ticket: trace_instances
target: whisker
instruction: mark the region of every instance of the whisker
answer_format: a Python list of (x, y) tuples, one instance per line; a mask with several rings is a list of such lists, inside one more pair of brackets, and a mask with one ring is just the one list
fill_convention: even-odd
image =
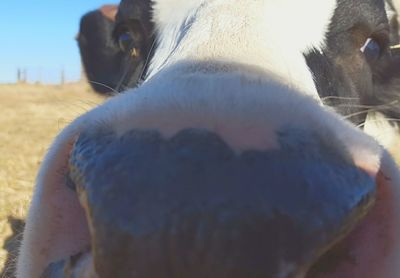
[[(385, 120), (392, 122), (400, 122), (400, 119), (392, 118), (386, 118), (385, 116)], [(368, 122), (379, 122), (383, 120), (381, 119), (377, 119), (373, 120), (368, 120)], [(356, 126), (360, 128), (365, 126), (366, 124), (366, 122), (363, 123), (359, 125)]]
[[(366, 109), (362, 111), (357, 112), (352, 114), (347, 115), (343, 118), (347, 119), (350, 118), (354, 116), (361, 115), (370, 112), (375, 111), (379, 112), (379, 109), (382, 108), (386, 108), (391, 106), (392, 105), (396, 104), (399, 101), (397, 100), (393, 101), (388, 103), (389, 104), (384, 104), (380, 105), (372, 106), (368, 109)], [(361, 105), (360, 107), (362, 107)], [(368, 108), (368, 106), (366, 107)]]
[(90, 83), (102, 86), (105, 88), (109, 89), (116, 94), (120, 94), (119, 93), (118, 91), (103, 83), (94, 81), (89, 81), (89, 83)]
[(142, 71), (140, 75), (140, 79), (141, 81), (144, 77), (145, 71), (147, 67), (149, 62), (150, 62), (150, 58), (155, 46), (156, 42), (156, 40), (154, 39), (151, 46), (145, 61), (144, 65), (142, 69)]
[[(77, 100), (72, 103), (73, 102), (66, 102), (60, 99), (57, 102), (58, 104), (66, 110), (71, 112), (75, 115), (76, 114), (80, 114), (86, 112), (90, 110), (95, 106), (97, 106), (101, 103), (94, 103), (93, 101), (93, 104), (89, 103), (86, 103), (82, 100)], [(65, 113), (63, 116), (64, 117), (68, 116), (69, 115)]]
[(320, 99), (323, 100), (337, 99), (341, 100), (339, 99), (348, 100), (357, 100), (360, 98), (356, 97), (347, 97), (331, 96), (327, 96), (329, 97), (324, 97)]
[(389, 107), (398, 103), (399, 103), (399, 100), (395, 100), (390, 102), (389, 103), (377, 105), (366, 105), (348, 104), (344, 104), (346, 103), (335, 105), (335, 107), (346, 107), (363, 108), (376, 108), (374, 109), (380, 108), (384, 108)]
[(372, 111), (375, 111), (375, 109), (365, 109), (365, 110), (354, 113), (344, 116), (344, 119), (348, 119), (355, 116), (362, 115), (368, 113)]

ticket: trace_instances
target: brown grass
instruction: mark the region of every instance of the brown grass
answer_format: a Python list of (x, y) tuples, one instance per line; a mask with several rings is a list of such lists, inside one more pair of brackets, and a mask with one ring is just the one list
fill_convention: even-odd
[(0, 85), (0, 217), (0, 274), (7, 255), (6, 250), (1, 247), (9, 247), (10, 241), (5, 246), (5, 242), (12, 234), (12, 230), (8, 222), (8, 218), (24, 219), (31, 196), (37, 170), (49, 145), (62, 128), (80, 114), (81, 114), (100, 103), (104, 100), (92, 92), (86, 84), (70, 84), (62, 86), (49, 86), (21, 84), (17, 85)]

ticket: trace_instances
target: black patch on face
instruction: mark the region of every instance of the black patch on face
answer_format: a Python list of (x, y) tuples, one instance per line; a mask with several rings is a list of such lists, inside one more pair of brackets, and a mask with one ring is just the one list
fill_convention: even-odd
[(105, 277), (130, 277), (134, 274), (141, 277), (277, 277), (284, 262), (295, 268), (288, 270), (288, 277), (293, 277), (310, 263), (350, 229), (371, 205), (375, 189), (375, 182), (369, 175), (356, 168), (350, 160), (333, 152), (312, 133), (300, 130), (283, 130), (278, 135), (281, 145), (281, 150), (248, 150), (238, 154), (216, 134), (205, 130), (187, 129), (166, 140), (156, 131), (133, 130), (120, 137), (103, 129), (99, 131), (89, 130), (82, 133), (74, 146), (70, 159), (71, 177), (77, 185), (77, 192), (87, 205), (88, 220), (92, 229), (92, 250), (96, 271)]
[[(339, 113), (357, 125), (364, 123), (368, 112), (374, 108), (382, 112), (387, 116), (394, 116), (397, 112), (393, 113), (393, 109), (400, 111), (392, 105), (390, 115), (386, 114), (390, 109), (381, 109), (382, 105), (398, 98), (399, 94), (392, 86), (398, 87), (400, 74), (389, 74), (389, 67), (392, 71), (399, 64), (389, 51), (389, 28), (383, 0), (339, 0), (326, 36), (325, 47), (320, 51), (313, 49), (305, 54), (306, 61), (314, 76), (316, 87), (320, 96), (325, 104), (331, 106)], [(360, 50), (368, 38), (374, 39), (379, 45), (382, 53), (377, 61), (369, 61)], [(400, 72), (399, 67), (395, 72)]]
[(149, 0), (122, 0), (119, 6), (118, 12), (116, 16), (116, 24), (112, 34), (114, 42), (118, 42), (120, 36), (126, 34), (130, 36), (135, 47), (138, 51), (138, 57), (132, 57), (131, 53), (125, 53), (127, 61), (131, 60), (131, 65), (126, 65), (120, 83), (121, 89), (129, 88), (137, 85), (145, 76), (150, 59), (152, 55), (152, 48), (154, 48), (154, 24), (151, 18), (151, 6), (152, 2)]
[[(84, 68), (90, 83), (94, 90), (100, 93), (107, 94), (121, 91), (138, 85), (144, 75), (145, 69), (145, 64), (149, 55), (150, 48), (153, 42), (153, 25), (150, 19), (150, 1), (122, 1), (115, 22), (106, 17), (98, 10), (90, 12), (82, 17), (78, 39), (78, 43)], [(126, 33), (132, 36), (132, 40), (137, 50), (138, 55), (133, 56), (130, 51), (126, 52), (121, 49), (118, 44), (118, 38), (122, 33)]]
[(367, 105), (374, 107), (378, 111), (382, 112), (393, 124), (398, 124), (398, 120), (400, 119), (400, 53), (388, 55), (383, 59), (379, 66), (375, 67), (373, 76), (374, 84), (374, 93), (367, 98), (366, 101)]
[(120, 79), (121, 73), (121, 66), (124, 60), (124, 55), (113, 42), (111, 35), (115, 24), (112, 20), (105, 16), (98, 10), (87, 13), (81, 18), (79, 34), (77, 38), (83, 65), (88, 79), (94, 90), (100, 93), (111, 93), (112, 89), (115, 89)]

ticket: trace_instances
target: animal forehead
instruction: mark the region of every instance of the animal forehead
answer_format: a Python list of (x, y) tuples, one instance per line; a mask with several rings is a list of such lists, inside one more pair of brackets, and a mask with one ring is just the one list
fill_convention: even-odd
[[(335, 23), (340, 22), (339, 28), (344, 27), (361, 20), (376, 24), (385, 21), (386, 16), (384, 0), (326, 0), (322, 1), (318, 0), (305, 0), (301, 1), (295, 0), (255, 0), (260, 4), (271, 10), (281, 9), (281, 23), (301, 18), (308, 21), (310, 17), (317, 17), (316, 13), (327, 15), (337, 14)], [(151, 4), (149, 0), (141, 0), (137, 1), (129, 0), (121, 0), (127, 8), (135, 6), (149, 7), (152, 6), (155, 10), (154, 16), (156, 21), (165, 18), (176, 18), (191, 9), (195, 9), (204, 4), (219, 2), (231, 3), (233, 7), (235, 4), (238, 10), (245, 10), (247, 6), (240, 5), (241, 0), (154, 0)]]
[(115, 17), (118, 9), (118, 6), (116, 5), (103, 5), (99, 10), (102, 14), (102, 15), (106, 17), (112, 21), (115, 21)]
[[(332, 14), (332, 12), (336, 6), (337, 0), (326, 0), (322, 1), (318, 0), (305, 0), (301, 1), (295, 0), (255, 0), (250, 2), (239, 0), (152, 0), (152, 7), (154, 10), (154, 14), (153, 14), (155, 21), (169, 18), (173, 20), (178, 18), (186, 12), (196, 9), (201, 6), (205, 6), (209, 4), (223, 4), (235, 10), (245, 12), (249, 7), (249, 5), (243, 5), (243, 3), (251, 4), (253, 6), (258, 6), (262, 9), (273, 10), (273, 11), (280, 10), (281, 21), (279, 23), (287, 21), (288, 14), (291, 15), (297, 14), (296, 18), (303, 17), (303, 20), (307, 19), (305, 15), (309, 16), (316, 11), (321, 14)], [(300, 8), (303, 7), (303, 9), (297, 10), (293, 8)], [(128, 2), (133, 0), (121, 0)]]
[(245, 0), (154, 0), (152, 4), (152, 19), (158, 29), (165, 33), (175, 28), (181, 30), (174, 35), (186, 33), (188, 25), (199, 23), (194, 25), (202, 30), (205, 37), (207, 30), (212, 32), (221, 31), (222, 26), (227, 31), (233, 32), (233, 37), (235, 32), (242, 32), (243, 36), (251, 37), (257, 29), (257, 38), (261, 37), (271, 39), (271, 44), (282, 43), (293, 46), (294, 51), (303, 51), (310, 47), (318, 47), (323, 44), (324, 38), (337, 4), (337, 0), (305, 0), (301, 1), (295, 0), (255, 0), (251, 1)]
[(330, 31), (334, 33), (338, 33), (347, 31), (355, 25), (361, 24), (371, 32), (379, 26), (387, 24), (387, 17), (385, 9), (385, 5), (384, 0), (337, 0), (337, 5), (330, 27)]
[(151, 14), (151, 9), (152, 1), (150, 0), (122, 0), (119, 5), (119, 9), (116, 17), (116, 21), (119, 22), (131, 20), (136, 20), (141, 22), (148, 21), (150, 20)]

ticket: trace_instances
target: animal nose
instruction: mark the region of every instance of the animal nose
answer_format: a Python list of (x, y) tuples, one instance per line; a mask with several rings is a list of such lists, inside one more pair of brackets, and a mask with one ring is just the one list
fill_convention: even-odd
[(167, 138), (156, 131), (135, 129), (120, 135), (103, 129), (83, 131), (75, 143), (69, 161), (70, 177), (86, 212), (91, 235), (91, 255), (95, 272), (101, 277), (301, 277), (319, 257), (347, 234), (365, 214), (374, 201), (375, 179), (356, 166), (344, 150), (340, 153), (331, 146), (327, 146), (309, 131), (290, 130), (279, 135), (280, 148), (269, 150), (252, 149), (236, 151), (216, 133), (202, 129), (183, 129)]

